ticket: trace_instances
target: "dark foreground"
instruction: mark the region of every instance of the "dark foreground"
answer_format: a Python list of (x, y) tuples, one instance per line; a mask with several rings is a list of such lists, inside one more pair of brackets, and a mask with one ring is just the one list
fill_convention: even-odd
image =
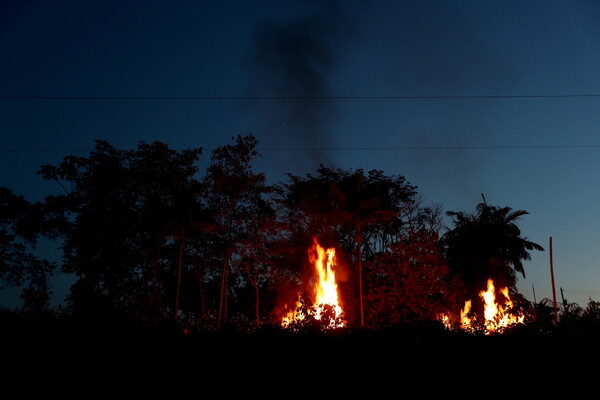
[(5, 314), (0, 322), (4, 356), (21, 356), (28, 354), (33, 357), (51, 355), (83, 357), (89, 359), (102, 358), (106, 356), (144, 358), (149, 355), (156, 357), (180, 357), (194, 359), (201, 363), (209, 361), (226, 363), (233, 359), (289, 360), (330, 359), (341, 361), (360, 358), (401, 361), (410, 359), (420, 363), (452, 364), (460, 360), (491, 359), (498, 361), (520, 356), (523, 361), (535, 362), (537, 358), (552, 357), (591, 357), (598, 354), (600, 347), (600, 334), (595, 331), (574, 333), (562, 330), (543, 331), (526, 326), (496, 335), (481, 335), (449, 330), (438, 324), (403, 325), (380, 330), (358, 329), (342, 329), (328, 332), (312, 331), (292, 332), (276, 327), (266, 327), (250, 332), (239, 332), (229, 328), (207, 332), (184, 332), (173, 325), (150, 327), (119, 321), (78, 320), (66, 318), (25, 318)]
[[(294, 398), (355, 397), (367, 398), (456, 396), (467, 391), (472, 395), (460, 397), (475, 398), (485, 394), (475, 387), (489, 381), (495, 393), (505, 393), (521, 385), (520, 394), (551, 394), (557, 384), (580, 388), (596, 383), (594, 367), (600, 358), (598, 335), (567, 335), (560, 333), (541, 333), (524, 330), (504, 335), (482, 336), (448, 331), (437, 326), (405, 326), (379, 330), (343, 330), (325, 333), (311, 332), (294, 333), (272, 327), (249, 333), (241, 333), (226, 329), (212, 332), (184, 333), (172, 326), (150, 328), (119, 323), (113, 325), (91, 321), (5, 319), (2, 323), (2, 349), (3, 381), (10, 384), (18, 381), (20, 390), (39, 388), (45, 392), (62, 394), (76, 387), (85, 388), (78, 396), (84, 398), (102, 393), (123, 398), (127, 387), (131, 397), (164, 394), (169, 398), (193, 391), (194, 397), (211, 398), (290, 397)], [(408, 389), (413, 395), (400, 395)]]

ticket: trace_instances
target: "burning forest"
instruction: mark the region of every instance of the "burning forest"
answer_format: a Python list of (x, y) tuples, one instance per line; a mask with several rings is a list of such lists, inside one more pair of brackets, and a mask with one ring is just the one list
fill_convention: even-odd
[[(449, 333), (498, 335), (519, 329), (546, 333), (558, 325), (548, 305), (528, 302), (516, 289), (516, 281), (531, 253), (544, 248), (521, 235), (517, 223), (528, 212), (480, 203), (473, 213), (448, 212), (451, 222), (445, 226), (441, 206), (425, 207), (419, 200), (417, 189), (402, 176), (387, 176), (381, 171), (346, 170), (323, 167), (304, 176), (288, 175), (288, 181), (271, 185), (264, 174), (252, 171), (252, 160), (258, 155), (256, 138), (248, 134), (214, 150), (204, 172), (198, 165), (202, 149), (172, 150), (165, 143), (140, 144), (136, 150), (119, 150), (99, 140), (89, 157), (66, 157), (60, 165), (42, 165), (39, 175), (63, 188), (63, 194), (49, 196), (41, 203), (30, 203), (5, 188), (2, 192), (4, 266), (1, 278), (5, 284), (23, 287), (23, 313), (34, 317), (58, 312), (49, 308), (49, 279), (54, 273), (76, 276), (63, 311), (68, 318), (97, 326), (120, 320), (151, 327), (168, 325), (184, 333), (230, 331), (250, 333), (268, 328), (288, 332), (374, 331), (402, 326), (429, 325)], [(35, 255), (35, 243), (42, 238), (51, 238), (61, 245), (61, 266)]]

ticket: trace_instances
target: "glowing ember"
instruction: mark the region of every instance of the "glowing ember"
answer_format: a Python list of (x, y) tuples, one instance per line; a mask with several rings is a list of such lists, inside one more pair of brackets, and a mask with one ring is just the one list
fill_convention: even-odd
[(284, 327), (290, 327), (295, 324), (299, 324), (312, 318), (317, 321), (323, 321), (325, 329), (334, 328), (339, 328), (345, 326), (345, 322), (342, 317), (343, 311), (339, 301), (335, 272), (336, 258), (334, 248), (324, 249), (318, 242), (316, 238), (313, 238), (313, 244), (308, 251), (309, 260), (314, 266), (316, 273), (315, 280), (312, 286), (312, 291), (310, 300), (311, 304), (306, 306), (300, 301), (296, 301), (296, 308), (293, 310), (289, 310), (282, 320), (281, 325)]
[[(487, 286), (487, 290), (478, 293), (484, 302), (484, 321), (481, 322), (477, 320), (476, 316), (471, 315), (471, 300), (467, 300), (464, 307), (461, 311), (460, 322), (460, 328), (464, 330), (474, 332), (483, 329), (485, 334), (490, 334), (496, 332), (501, 332), (507, 328), (524, 322), (524, 316), (522, 313), (513, 311), (514, 305), (510, 298), (508, 288), (506, 287), (500, 289), (500, 293), (505, 297), (504, 307), (496, 302), (496, 296), (495, 287), (492, 279), (488, 279)], [(448, 315), (441, 315), (440, 319), (447, 327), (452, 328)]]

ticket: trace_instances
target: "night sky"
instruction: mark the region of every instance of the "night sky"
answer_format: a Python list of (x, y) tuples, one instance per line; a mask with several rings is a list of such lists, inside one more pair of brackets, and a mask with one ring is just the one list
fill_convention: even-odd
[[(547, 248), (550, 235), (553, 239), (554, 267), (557, 292), (561, 286), (568, 301), (586, 306), (589, 298), (600, 300), (600, 262), (597, 255), (600, 244), (600, 137), (600, 3), (596, 1), (342, 1), (147, 1), (7, 0), (0, 3), (0, 183), (33, 202), (60, 189), (36, 175), (41, 164), (58, 164), (66, 155), (87, 155), (97, 139), (105, 139), (118, 148), (133, 148), (141, 141), (162, 141), (177, 149), (204, 147), (203, 162), (207, 162), (212, 148), (230, 143), (231, 136), (253, 133), (259, 140), (260, 157), (254, 168), (279, 183), (287, 172), (302, 175), (315, 170), (319, 163), (333, 167), (383, 171), (388, 175), (400, 174), (417, 187), (424, 205), (439, 204), (447, 211), (473, 211), (484, 195), (488, 204), (529, 211), (519, 224), (523, 236)], [(524, 263), (527, 279), (519, 275), (518, 289), (530, 300), (546, 298), (552, 298), (548, 251), (532, 253), (532, 260)], [(54, 303), (60, 302), (68, 281), (56, 279)], [(14, 305), (13, 291), (0, 292), (1, 305)], [(43, 245), (42, 250), (52, 254), (52, 245)]]

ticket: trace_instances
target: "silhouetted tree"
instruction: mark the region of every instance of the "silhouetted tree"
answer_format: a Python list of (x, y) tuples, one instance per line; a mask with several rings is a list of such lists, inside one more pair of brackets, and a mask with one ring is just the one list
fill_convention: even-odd
[[(238, 265), (243, 249), (248, 256), (261, 249), (261, 243), (251, 243), (260, 237), (262, 226), (259, 222), (273, 217), (274, 213), (266, 197), (272, 189), (266, 184), (266, 176), (262, 173), (255, 174), (252, 170), (252, 161), (258, 154), (256, 148), (258, 142), (254, 135), (250, 135), (233, 137), (233, 144), (222, 146), (214, 150), (204, 179), (205, 199), (211, 218), (214, 249), (219, 252), (222, 265), (220, 276), (220, 284), (217, 317), (217, 326), (220, 327), (228, 313), (230, 274), (234, 265)], [(250, 274), (251, 281), (257, 284), (257, 276)], [(248, 246), (257, 246), (249, 252)]]
[(366, 320), (369, 327), (377, 328), (404, 323), (420, 323), (438, 320), (438, 315), (456, 307), (461, 297), (462, 281), (453, 277), (440, 249), (437, 233), (431, 233), (423, 230), (418, 232), (412, 231), (403, 232), (398, 235), (398, 241), (391, 245), (389, 251), (377, 253), (373, 261), (367, 264), (368, 274), (367, 286), (369, 295), (366, 299), (369, 306)]
[(24, 302), (24, 310), (31, 313), (45, 312), (49, 306), (49, 300), (51, 293), (48, 282), (48, 278), (55, 268), (55, 264), (36, 255), (36, 245), (40, 237), (45, 235), (46, 224), (43, 211), (43, 205), (39, 203), (32, 204), (22, 196), (17, 196), (8, 188), (0, 187), (0, 284), (22, 288), (26, 284), (20, 297)]
[(581, 316), (580, 323), (580, 331), (593, 337), (597, 337), (600, 332), (600, 302), (595, 301), (590, 298), (586, 307), (583, 311)]
[(530, 251), (535, 250), (543, 251), (542, 246), (530, 241), (525, 237), (521, 236), (521, 232), (517, 225), (517, 220), (529, 212), (522, 210), (513, 210), (508, 207), (501, 208), (482, 203), (478, 204), (475, 214), (469, 214), (462, 212), (447, 212), (453, 219), (454, 227), (446, 232), (442, 238), (442, 242), (449, 265), (455, 273), (459, 275), (465, 284), (467, 299), (473, 300), (473, 310), (480, 315), (482, 311), (482, 303), (478, 295), (480, 291), (486, 290), (487, 280), (491, 277), (495, 282), (496, 287), (509, 287), (514, 293), (516, 289), (517, 273), (524, 275), (523, 260), (530, 260)]
[(165, 314), (164, 294), (166, 282), (173, 281), (175, 266), (174, 260), (166, 260), (160, 256), (162, 251), (189, 220), (190, 210), (195, 200), (197, 181), (195, 177), (200, 149), (176, 151), (159, 142), (148, 144), (140, 142), (136, 150), (118, 150), (105, 141), (98, 141), (89, 157), (66, 157), (59, 166), (46, 165), (41, 167), (40, 172), (44, 179), (56, 181), (64, 190), (65, 194), (47, 198), (48, 207), (62, 223), (57, 229), (64, 239), (64, 255), (63, 272), (76, 274), (80, 281), (80, 286), (104, 296), (115, 306), (129, 305), (145, 315)]
[[(138, 199), (142, 201), (139, 210), (143, 224), (142, 230), (147, 236), (144, 241), (147, 253), (155, 255), (148, 264), (151, 268), (149, 275), (152, 283), (151, 301), (158, 301), (159, 309), (168, 306), (176, 320), (179, 310), (179, 300), (184, 261), (187, 232), (198, 219), (202, 212), (200, 204), (201, 184), (197, 175), (199, 171), (197, 164), (201, 149), (192, 149), (179, 152), (170, 149), (163, 143), (156, 142), (150, 145), (141, 143), (133, 154), (130, 168), (139, 187)], [(162, 295), (168, 295), (163, 303)]]
[(382, 171), (373, 170), (365, 174), (362, 169), (351, 171), (320, 166), (316, 175), (309, 174), (305, 177), (288, 175), (289, 181), (280, 187), (280, 202), (284, 207), (284, 215), (293, 235), (304, 237), (316, 236), (327, 242), (340, 243), (346, 253), (352, 255), (353, 280), (356, 284), (356, 313), (359, 325), (364, 325), (364, 315), (363, 262), (365, 255), (373, 255), (375, 247), (386, 248), (393, 242), (393, 238), (408, 222), (408, 210), (412, 210), (415, 201), (416, 187), (409, 184), (403, 176), (385, 176)]
[(282, 225), (277, 221), (275, 212), (273, 208), (269, 206), (268, 208), (262, 209), (258, 218), (254, 218), (248, 223), (249, 233), (240, 243), (239, 250), (240, 257), (239, 262), (240, 268), (245, 271), (245, 278), (252, 288), (254, 293), (254, 318), (256, 326), (260, 326), (262, 320), (260, 303), (261, 293), (261, 289), (275, 286), (277, 275), (278, 261), (281, 257), (282, 253), (282, 243), (285, 239), (282, 235)]

